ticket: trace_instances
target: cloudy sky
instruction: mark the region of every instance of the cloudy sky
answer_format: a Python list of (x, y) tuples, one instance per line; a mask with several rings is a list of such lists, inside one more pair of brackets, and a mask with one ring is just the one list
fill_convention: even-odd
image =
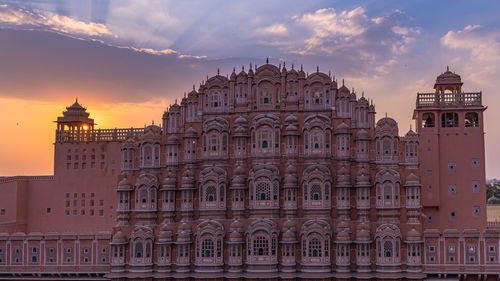
[(77, 96), (101, 128), (140, 126), (153, 121), (159, 122), (164, 109), (170, 104), (219, 68), (222, 74), (229, 74), (235, 66), (238, 70), (251, 63), (261, 65), (268, 56), (271, 63), (303, 64), (305, 71), (330, 71), (339, 79), (345, 79), (347, 86), (375, 100), (378, 119), (387, 113), (398, 121), (401, 136), (409, 129), (417, 92), (431, 91), (436, 76), (445, 70), (447, 65), (463, 77), (465, 91), (483, 91), (484, 104), (488, 106), (485, 117), (487, 178), (500, 177), (500, 131), (495, 123), (499, 120), (500, 50), (500, 3), (496, 1), (249, 1), (111, 1), (104, 0), (84, 1), (45, 0), (31, 1), (0, 1), (0, 114), (3, 136), (0, 140), (0, 175), (33, 174), (52, 174), (55, 119)]

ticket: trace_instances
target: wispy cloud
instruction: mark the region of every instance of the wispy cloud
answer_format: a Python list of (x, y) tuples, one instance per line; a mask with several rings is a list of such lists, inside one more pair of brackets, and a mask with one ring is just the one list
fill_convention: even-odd
[(5, 5), (0, 5), (0, 22), (19, 26), (24, 25), (28, 25), (46, 28), (50, 30), (71, 34), (94, 36), (112, 35), (108, 28), (103, 24), (92, 22), (84, 22), (65, 16), (51, 13), (47, 13), (46, 16), (29, 11), (24, 9), (12, 7)]

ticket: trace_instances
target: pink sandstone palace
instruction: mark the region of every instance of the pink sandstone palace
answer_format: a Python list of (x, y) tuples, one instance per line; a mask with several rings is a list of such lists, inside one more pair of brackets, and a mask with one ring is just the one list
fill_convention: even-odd
[(433, 93), (418, 93), (413, 115), (416, 130), (400, 136), (397, 122), (387, 116), (376, 121), (374, 105), (328, 75), (317, 71), (311, 74), (267, 63), (226, 77), (218, 74), (210, 78), (165, 111), (162, 124), (130, 129), (96, 129), (85, 108), (76, 102), (58, 117), (55, 144), (54, 176), (0, 177), (0, 279), (93, 280), (186, 280), (227, 279), (242, 280), (421, 279), (450, 278), (466, 280), (499, 280), (499, 226), (487, 225), (486, 204), (483, 106), (480, 92), (464, 93), (460, 76), (448, 70), (437, 77)]

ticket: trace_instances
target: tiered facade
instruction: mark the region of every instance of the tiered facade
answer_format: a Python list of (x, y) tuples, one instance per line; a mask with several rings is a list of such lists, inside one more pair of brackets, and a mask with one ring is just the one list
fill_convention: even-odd
[[(0, 262), (0, 272), (8, 276), (30, 272), (53, 275), (60, 269), (46, 270), (47, 248), (52, 234), (56, 252), (69, 256), (64, 243), (66, 235), (73, 245), (69, 252), (79, 251), (81, 256), (66, 260), (69, 274), (80, 272), (83, 253), (92, 256), (89, 266), (96, 266), (95, 259), (108, 266), (101, 270), (86, 268), (87, 274), (116, 280), (152, 278), (160, 280), (174, 278), (288, 279), (301, 278), (305, 280), (394, 278), (421, 279), (428, 276), (486, 277), (500, 269), (498, 261), (498, 230), (486, 228), (484, 172), (484, 150), (481, 93), (462, 94), (460, 77), (448, 71), (437, 78), (435, 94), (418, 94), (416, 112), (417, 134), (411, 130), (400, 138), (397, 122), (388, 116), (375, 122), (375, 108), (363, 95), (359, 97), (333, 77), (318, 71), (312, 74), (267, 64), (225, 77), (218, 74), (202, 83), (164, 113), (161, 126), (151, 125), (143, 129), (93, 130), (93, 121), (77, 102), (58, 121), (56, 140), (56, 172), (54, 184), (79, 190), (66, 192), (66, 206), (60, 206), (62, 220), (98, 210), (86, 206), (85, 189), (90, 192), (104, 188), (100, 178), (111, 179), (118, 183), (113, 189), (105, 188), (102, 212), (107, 212), (109, 201), (111, 213), (88, 239), (94, 242), (90, 248), (81, 247), (86, 226), (77, 226), (73, 229), (56, 226), (33, 227), (14, 224), (4, 228), (11, 233), (0, 236)], [(453, 185), (457, 189), (470, 184), (468, 176), (460, 180), (440, 169), (443, 164), (469, 174), (473, 186), (470, 192), (460, 191), (461, 201), (445, 199), (444, 190)], [(443, 134), (454, 138), (447, 140), (458, 146), (472, 142), (479, 147), (450, 160), (453, 150), (441, 148)], [(1, 261), (12, 261), (16, 249), (26, 253), (18, 265)], [(436, 163), (427, 147), (445, 152)], [(95, 180), (74, 182), (75, 175)], [(456, 208), (454, 218), (442, 214)], [(41, 252), (43, 256), (30, 260), (30, 254)], [(97, 236), (107, 240), (104, 251)], [(461, 162), (471, 161), (472, 168), (463, 167)], [(44, 231), (52, 227), (63, 234)], [(25, 192), (18, 182), (16, 193)], [(64, 258), (55, 255), (57, 262), (65, 263)], [(451, 246), (455, 260), (449, 260)], [(34, 253), (31, 240), (39, 247)], [(462, 212), (461, 208), (471, 208), (470, 213)], [(3, 179), (6, 185), (15, 180)]]

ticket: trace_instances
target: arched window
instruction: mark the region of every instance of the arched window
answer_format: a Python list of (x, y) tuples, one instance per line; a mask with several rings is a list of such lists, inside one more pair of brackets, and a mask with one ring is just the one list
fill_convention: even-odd
[(267, 182), (261, 182), (263, 181), (256, 183), (256, 196), (257, 200), (263, 201), (266, 200), (270, 200), (270, 184)]
[(442, 127), (459, 127), (458, 114), (453, 112), (448, 112), (450, 113), (442, 113), (441, 115)]
[(205, 195), (205, 199), (207, 202), (211, 202), (216, 201), (216, 190), (215, 186), (208, 186), (206, 189)]
[(212, 240), (210, 239), (204, 239), (202, 242), (202, 246), (201, 253), (202, 257), (214, 257), (214, 244)]
[(312, 184), (311, 191), (311, 199), (314, 200), (322, 200), (322, 197), (321, 186), (317, 184), (313, 185)]
[(319, 239), (315, 238), (311, 238), (309, 242), (309, 257), (321, 257), (322, 255), (321, 243)]
[(385, 241), (384, 244), (384, 257), (388, 257), (389, 258), (393, 256), (392, 254), (393, 248), (392, 242), (390, 241)]
[(135, 252), (134, 256), (137, 258), (142, 258), (143, 256), (143, 246), (142, 242), (136, 242), (135, 247)]
[(429, 112), (422, 114), (422, 127), (435, 127), (435, 117), (434, 113), (430, 112)]
[(479, 120), (478, 113), (476, 112), (467, 112), (465, 116), (465, 127), (479, 127)]
[(265, 256), (269, 255), (269, 242), (266, 236), (256, 236), (253, 240), (253, 256)]

